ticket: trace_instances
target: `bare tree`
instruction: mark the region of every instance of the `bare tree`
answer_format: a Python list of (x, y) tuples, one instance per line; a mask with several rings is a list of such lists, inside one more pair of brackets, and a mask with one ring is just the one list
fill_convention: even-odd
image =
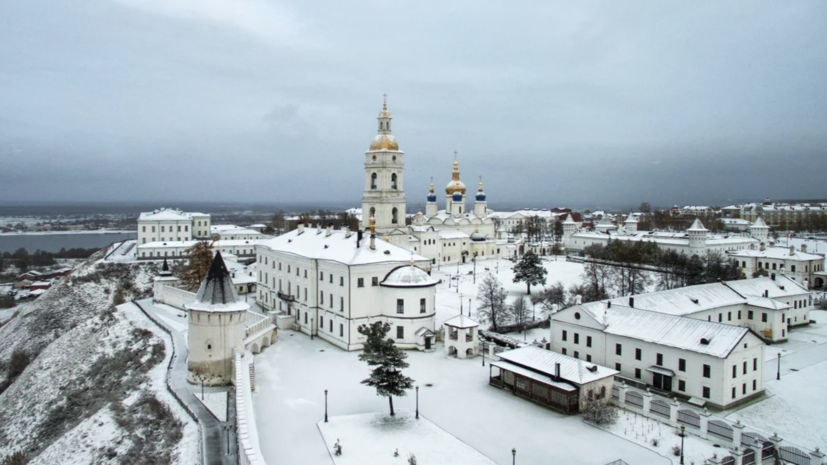
[(509, 306), (509, 311), (514, 324), (521, 330), (525, 329), (531, 318), (531, 313), (532, 309), (531, 306), (527, 305), (526, 300), (520, 296)]
[(549, 315), (555, 311), (568, 306), (567, 293), (565, 288), (562, 283), (560, 281), (550, 286), (544, 288), (540, 293), (535, 296), (532, 296), (532, 304), (540, 304), (541, 310), (545, 315)]
[(478, 301), (477, 313), (477, 317), (480, 322), (490, 324), (492, 329), (496, 332), (500, 325), (504, 324), (507, 319), (508, 315), (507, 307), (505, 303), (507, 294), (502, 285), (494, 276), (489, 273), (487, 273), (478, 287), (477, 303)]

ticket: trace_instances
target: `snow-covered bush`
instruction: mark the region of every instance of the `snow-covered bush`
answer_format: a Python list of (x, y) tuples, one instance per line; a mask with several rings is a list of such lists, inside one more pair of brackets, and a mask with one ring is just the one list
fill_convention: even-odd
[(587, 403), (582, 415), (584, 421), (600, 426), (614, 424), (617, 420), (619, 416), (616, 407), (599, 400), (593, 400)]

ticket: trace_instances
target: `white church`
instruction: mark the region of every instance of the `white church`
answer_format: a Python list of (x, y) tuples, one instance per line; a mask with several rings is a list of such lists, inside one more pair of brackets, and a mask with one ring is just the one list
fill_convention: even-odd
[(365, 154), (365, 181), (362, 202), (361, 230), (368, 228), (370, 218), (374, 218), (377, 233), (391, 243), (411, 250), (431, 260), (433, 264), (445, 264), (512, 256), (516, 251), (515, 245), (496, 238), (495, 224), (487, 207), (487, 200), (480, 180), (472, 208), (468, 208), (469, 201), (466, 186), (460, 179), (459, 165), (455, 154), (452, 176), (446, 187), (445, 209), (440, 210), (432, 181), (427, 198), (425, 213), (419, 211), (409, 226), (405, 225), (406, 198), (404, 187), (404, 154), (392, 132), (392, 118), (385, 103), (378, 117), (378, 132)]

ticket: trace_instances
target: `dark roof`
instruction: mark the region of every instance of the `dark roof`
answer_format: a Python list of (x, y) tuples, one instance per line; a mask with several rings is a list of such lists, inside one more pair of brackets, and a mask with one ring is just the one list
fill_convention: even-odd
[(208, 304), (219, 305), (224, 305), (236, 302), (237, 298), (230, 274), (219, 251), (217, 251), (211, 265), (206, 277), (200, 287), (196, 296), (196, 301)]

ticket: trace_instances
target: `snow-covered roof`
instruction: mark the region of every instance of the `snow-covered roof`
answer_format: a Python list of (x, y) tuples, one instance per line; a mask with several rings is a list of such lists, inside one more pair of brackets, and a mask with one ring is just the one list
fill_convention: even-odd
[(320, 232), (315, 228), (305, 228), (301, 235), (298, 229), (289, 232), (275, 238), (261, 242), (255, 247), (309, 258), (337, 262), (348, 265), (361, 265), (379, 263), (407, 263), (411, 259), (419, 263), (431, 263), (429, 259), (419, 255), (413, 254), (407, 249), (376, 238), (376, 250), (370, 249), (370, 236), (366, 233), (357, 248), (357, 232), (352, 232), (347, 235), (343, 230), (332, 230), (329, 237), (323, 227)]
[(193, 216), (210, 216), (202, 213), (188, 213), (180, 210), (161, 208), (163, 209), (156, 210), (152, 212), (142, 212), (139, 216), (139, 221), (190, 221)]
[(700, 220), (699, 218), (696, 218), (692, 224), (687, 230), (688, 231), (708, 231), (703, 225)]
[(534, 371), (506, 361), (501, 361), (497, 362), (491, 362), (491, 365), (543, 383), (558, 388), (558, 389), (571, 392), (576, 390), (576, 387), (564, 382), (558, 382), (553, 380), (551, 376), (538, 373)]
[[(141, 249), (174, 248), (186, 247), (189, 248), (202, 241), (194, 240), (191, 241), (162, 241), (151, 242), (144, 244), (139, 244), (136, 248)], [(223, 240), (215, 241), (214, 245), (218, 247), (243, 246), (245, 245), (252, 246), (265, 242), (268, 239), (237, 239), (233, 240)]]
[(436, 285), (439, 281), (426, 273), (426, 272), (412, 264), (405, 266), (401, 266), (391, 271), (379, 285), (387, 287), (424, 287)]
[(607, 333), (645, 341), (722, 358), (726, 357), (749, 331), (748, 328), (692, 318), (688, 318), (651, 311), (617, 305), (613, 305), (607, 312), (605, 319), (607, 325), (604, 331)]
[(478, 327), (479, 323), (473, 320), (469, 317), (463, 315), (459, 315), (445, 321), (443, 324), (453, 327), (462, 329), (467, 328)]
[(808, 293), (808, 290), (799, 283), (782, 274), (777, 274), (775, 280), (770, 277), (762, 277), (733, 281), (729, 281), (725, 284), (743, 295), (756, 296), (763, 296), (766, 290), (768, 298), (774, 299), (795, 296)]
[(555, 364), (560, 362), (560, 375), (562, 379), (575, 384), (581, 385), (618, 374), (618, 371), (555, 352), (532, 346), (528, 346), (505, 352), (498, 354), (501, 359), (549, 375), (555, 375)]
[(246, 311), (250, 308), (247, 303), (239, 301), (229, 272), (226, 267), (220, 251), (215, 254), (207, 275), (202, 282), (196, 295), (195, 301), (184, 306), (189, 310), (224, 312), (239, 311)]
[(469, 239), (470, 237), (469, 235), (459, 230), (449, 229), (445, 229), (440, 231), (439, 229), (438, 234), (441, 239)]
[(729, 252), (729, 255), (739, 257), (751, 257), (788, 260), (797, 261), (801, 261), (824, 260), (824, 256), (816, 254), (805, 253), (800, 251), (796, 251), (790, 252), (790, 248), (782, 247), (768, 247), (764, 250), (742, 250)]
[(751, 227), (756, 229), (761, 228), (765, 229), (769, 229), (769, 228), (765, 222), (762, 218), (762, 217), (758, 216), (755, 221)]
[(564, 224), (571, 224), (575, 223), (571, 214), (569, 213), (566, 218), (564, 222)]

